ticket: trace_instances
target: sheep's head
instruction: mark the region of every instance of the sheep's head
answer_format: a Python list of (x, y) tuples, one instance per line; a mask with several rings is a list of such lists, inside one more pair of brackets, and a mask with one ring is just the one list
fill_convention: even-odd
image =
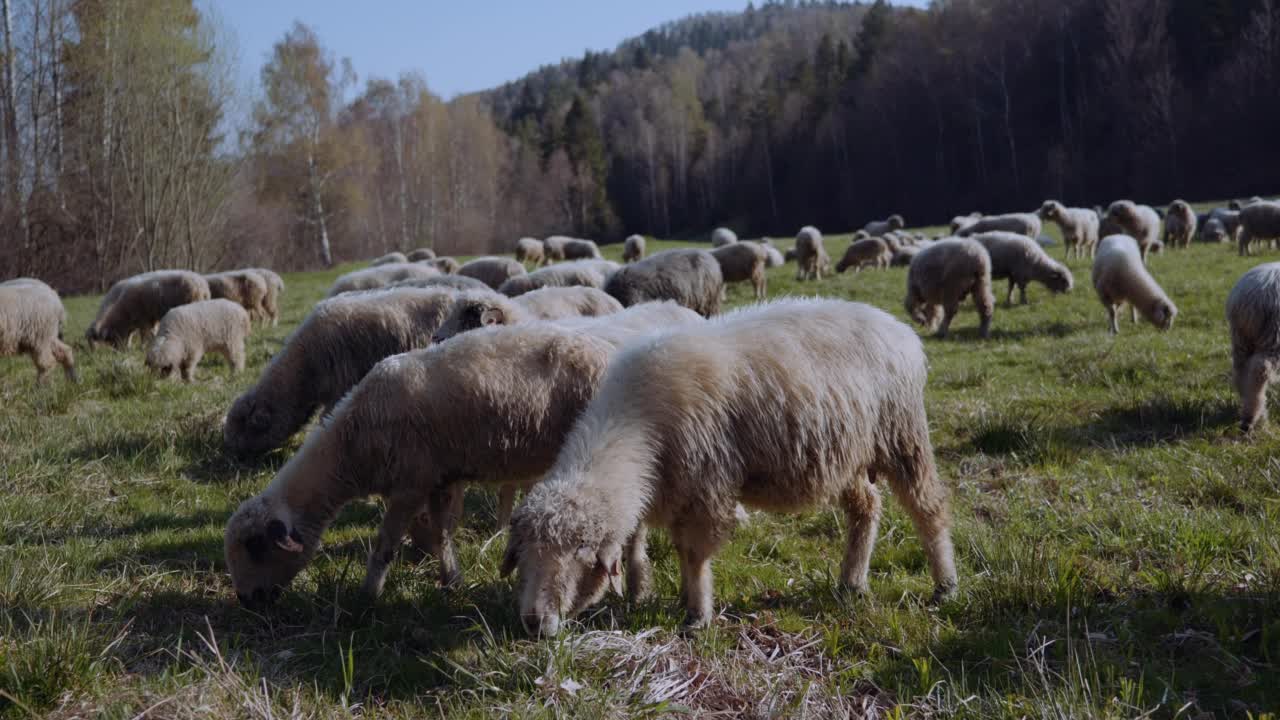
[(1073, 275), (1067, 267), (1062, 265), (1057, 265), (1051, 269), (1045, 280), (1046, 287), (1051, 291), (1057, 293), (1061, 293), (1070, 292), (1073, 288), (1074, 284)]
[(185, 354), (182, 341), (167, 335), (158, 335), (148, 349), (145, 359), (145, 365), (155, 373), (163, 377), (168, 377), (178, 370)]
[(1163, 331), (1170, 330), (1177, 314), (1177, 309), (1170, 300), (1161, 299), (1154, 302), (1149, 314), (1150, 321), (1159, 329)]
[(1136, 219), (1137, 211), (1136, 205), (1130, 201), (1124, 200), (1114, 202), (1108, 209), (1104, 219), (1109, 219), (1122, 225), (1127, 226)]
[(228, 523), (224, 536), (225, 559), (237, 597), (244, 606), (251, 608), (262, 607), (277, 599), (281, 590), (307, 565), (314, 553), (318, 543), (316, 538), (308, 540), (292, 522), (290, 512), (277, 500), (261, 495), (243, 502)]
[(488, 326), (509, 324), (513, 321), (511, 305), (494, 298), (463, 297), (456, 302), (450, 314), (432, 336), (433, 342), (440, 343), (458, 334)]
[(1064, 208), (1059, 202), (1050, 200), (1044, 202), (1038, 212), (1039, 217), (1048, 220), (1055, 220), (1060, 219)]
[(294, 431), (302, 426), (315, 406), (303, 403), (283, 403), (276, 401), (263, 391), (261, 382), (258, 387), (252, 388), (237, 399), (228, 411), (224, 427), (224, 446), (235, 455), (246, 456), (262, 454), (281, 446)]
[(898, 230), (905, 227), (905, 220), (902, 215), (895, 214), (888, 217), (888, 225), (893, 230)]

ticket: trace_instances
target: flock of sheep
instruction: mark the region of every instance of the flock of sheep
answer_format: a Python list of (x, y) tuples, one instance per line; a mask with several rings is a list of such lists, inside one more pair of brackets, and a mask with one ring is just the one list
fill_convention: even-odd
[[(756, 300), (766, 299), (766, 269), (794, 260), (799, 280), (819, 279), (832, 268), (819, 230), (805, 226), (785, 256), (771, 241), (741, 241), (724, 227), (712, 233), (712, 249), (673, 249), (647, 255), (643, 236), (626, 239), (622, 265), (603, 259), (595, 242), (570, 238), (520, 239), (511, 257), (483, 257), (462, 264), (426, 249), (388, 255), (339, 278), (224, 418), (226, 450), (244, 457), (282, 448), (316, 416), (323, 418), (263, 492), (241, 504), (225, 528), (225, 559), (239, 600), (250, 607), (270, 602), (313, 558), (324, 532), (347, 502), (374, 494), (386, 498), (386, 511), (368, 563), (364, 590), (377, 596), (404, 536), (439, 560), (441, 584), (453, 587), (462, 577), (451, 537), (468, 483), (488, 484), (499, 490), (499, 525), (510, 530), (502, 572), (518, 572), (518, 611), (529, 632), (550, 634), (612, 587), (640, 599), (652, 590), (645, 528), (668, 529), (680, 563), (683, 604), (691, 626), (713, 619), (710, 560), (742, 516), (742, 505), (781, 512), (834, 504), (850, 519), (840, 582), (851, 591), (865, 591), (885, 480), (907, 510), (922, 541), (938, 597), (956, 588), (947, 491), (937, 474), (925, 410), (926, 357), (918, 334), (880, 309), (835, 299), (785, 299), (721, 313), (725, 283), (751, 282)], [(1257, 200), (1198, 216), (1179, 200), (1164, 213), (1124, 200), (1104, 211), (1046, 202), (1036, 213), (956, 217), (946, 238), (907, 233), (901, 215), (870, 223), (853, 238), (835, 271), (908, 265), (905, 308), (912, 319), (945, 337), (962, 301), (972, 295), (986, 338), (994, 312), (993, 280), (1008, 280), (1008, 303), (1033, 280), (1058, 293), (1073, 288), (1072, 273), (1041, 246), (1042, 219), (1061, 226), (1067, 256), (1093, 257), (1092, 282), (1116, 333), (1123, 304), (1161, 329), (1170, 329), (1178, 310), (1145, 266), (1148, 253), (1187, 245), (1192, 237), (1249, 246), (1280, 239), (1280, 203)], [(246, 269), (211, 275), (175, 270), (146, 273), (117, 282), (106, 295), (85, 337), (121, 349), (141, 336), (150, 370), (190, 381), (204, 352), (223, 353), (235, 372), (245, 367), (245, 342), (255, 321), (277, 323), (284, 282), (270, 270)], [(1247, 271), (1227, 299), (1236, 386), (1246, 431), (1265, 417), (1265, 392), (1280, 356), (1280, 262)], [(30, 353), (41, 381), (56, 363), (75, 379), (74, 354), (61, 338), (66, 315), (57, 293), (36, 279), (0, 283), (0, 354)]]

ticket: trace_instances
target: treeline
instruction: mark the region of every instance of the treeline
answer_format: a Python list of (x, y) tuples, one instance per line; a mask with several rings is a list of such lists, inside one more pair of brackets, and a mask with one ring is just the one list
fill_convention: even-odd
[(609, 242), (632, 232), (691, 237), (723, 223), (745, 234), (791, 235), (803, 223), (843, 230), (896, 211), (916, 222), (943, 220), (959, 212), (1033, 207), (1048, 196), (1091, 205), (1126, 195), (1149, 201), (1275, 192), (1274, 158), (1280, 157), (1280, 0), (939, 0), (926, 10), (828, 2), (770, 2), (741, 13), (700, 15), (667, 24), (605, 52), (551, 66), (490, 92), (443, 101), (417, 73), (359, 83), (351, 62), (334, 58), (310, 29), (299, 23), (277, 43), (262, 70), (259, 96), (246, 98), (235, 89), (231, 32), (187, 0), (3, 0), (3, 71), (0, 75), (0, 275), (38, 274), (66, 291), (99, 287), (124, 274), (171, 265), (203, 270), (242, 264), (298, 269), (427, 245), (454, 255), (507, 249), (521, 235), (573, 234)]

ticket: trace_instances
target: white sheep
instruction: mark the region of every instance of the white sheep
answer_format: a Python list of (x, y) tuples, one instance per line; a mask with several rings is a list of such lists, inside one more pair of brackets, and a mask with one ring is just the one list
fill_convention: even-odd
[(488, 256), (471, 260), (463, 264), (457, 271), (459, 275), (476, 278), (495, 290), (501, 286), (504, 282), (511, 278), (527, 274), (526, 268), (519, 262), (511, 258)]
[(1198, 220), (1196, 214), (1189, 204), (1182, 200), (1176, 200), (1171, 203), (1166, 212), (1164, 222), (1164, 234), (1163, 243), (1170, 248), (1187, 248), (1196, 233)]
[(545, 287), (511, 298), (491, 290), (469, 291), (458, 294), (450, 313), (433, 335), (433, 342), (440, 343), (460, 333), (495, 325), (515, 325), (540, 320), (554, 320), (575, 317), (597, 317), (621, 312), (624, 308), (616, 299), (597, 288), (575, 286), (571, 287)]
[(742, 241), (715, 248), (709, 252), (719, 263), (724, 284), (751, 281), (755, 299), (762, 300), (767, 296), (767, 279), (765, 271), (768, 258), (768, 253), (762, 245), (748, 241)]
[(523, 237), (517, 241), (515, 249), (515, 256), (518, 261), (522, 263), (530, 263), (536, 266), (545, 264), (550, 260), (546, 257), (544, 245), (541, 240), (530, 237)]
[(580, 239), (570, 239), (563, 244), (563, 258), (567, 260), (583, 260), (592, 259), (599, 260), (603, 258), (596, 243), (592, 240)]
[(1128, 235), (1112, 235), (1103, 239), (1094, 260), (1092, 270), (1092, 282), (1100, 300), (1108, 312), (1111, 334), (1119, 333), (1118, 310), (1125, 302), (1131, 306), (1132, 319), (1135, 323), (1139, 313), (1160, 330), (1169, 330), (1178, 312), (1176, 307), (1145, 267), (1137, 241)]
[(118, 349), (130, 343), (133, 335), (140, 332), (144, 341), (149, 340), (161, 318), (171, 309), (180, 305), (210, 299), (210, 288), (204, 277), (196, 273), (182, 270), (158, 270), (129, 277), (115, 283), (102, 299), (97, 316), (86, 331), (86, 339), (92, 343), (106, 343)]
[(732, 230), (723, 227), (719, 227), (712, 232), (711, 239), (711, 244), (713, 248), (720, 248), (738, 242), (738, 237)]
[(766, 237), (761, 240), (761, 245), (763, 245), (767, 254), (767, 259), (766, 268), (780, 267), (785, 264), (786, 259), (783, 253), (774, 245), (772, 240)]
[(797, 235), (795, 246), (796, 259), (798, 266), (796, 280), (821, 280), (823, 273), (830, 271), (830, 258), (826, 251), (821, 232), (815, 226), (804, 226)]
[(267, 293), (263, 303), (263, 309), (272, 326), (277, 326), (279, 317), (279, 302), (285, 291), (285, 284), (280, 275), (270, 269), (260, 268), (252, 268), (251, 271), (260, 275), (267, 284)]
[(74, 382), (78, 380), (72, 349), (61, 340), (66, 321), (66, 311), (56, 291), (40, 280), (28, 278), (20, 278), (0, 283), (0, 356), (11, 356), (25, 353), (33, 360), (37, 373), (37, 382), (43, 385), (47, 380), (47, 373), (56, 364), (61, 365), (67, 378)]
[(368, 266), (374, 267), (391, 264), (401, 264), (409, 262), (408, 257), (403, 253), (395, 251), (371, 260)]
[(948, 335), (950, 324), (965, 297), (972, 295), (980, 320), (979, 334), (983, 338), (989, 337), (995, 302), (991, 287), (991, 259), (985, 248), (971, 238), (950, 238), (937, 241), (919, 250), (911, 261), (908, 271), (906, 297), (903, 305), (911, 318), (930, 330), (937, 328), (936, 336), (943, 339)]
[(646, 253), (646, 240), (644, 236), (638, 235), (632, 235), (627, 237), (624, 243), (623, 258), (623, 263), (629, 263), (643, 259)]
[(1046, 200), (1038, 213), (1041, 218), (1056, 223), (1060, 228), (1066, 248), (1066, 258), (1070, 259), (1074, 253), (1077, 257), (1094, 256), (1099, 237), (1100, 218), (1092, 208), (1067, 207), (1055, 200)]
[[(865, 232), (867, 237), (881, 237), (888, 233), (903, 229), (905, 226), (905, 221), (902, 215), (894, 214), (882, 221), (872, 221), (867, 223), (861, 232)], [(855, 237), (855, 241), (863, 238)]]
[(949, 233), (954, 236), (966, 227), (982, 217), (982, 213), (975, 211), (966, 215), (954, 216), (949, 223)]
[(1069, 292), (1073, 287), (1073, 276), (1069, 269), (1049, 256), (1038, 242), (1016, 233), (992, 232), (973, 236), (988, 252), (991, 259), (991, 280), (1008, 279), (1007, 305), (1012, 305), (1013, 288), (1018, 287), (1021, 304), (1027, 304), (1026, 287), (1030, 281), (1040, 282), (1053, 293)]
[[(633, 342), (618, 353), (596, 395), (579, 418), (548, 475), (532, 489), (514, 516), (502, 572), (519, 569), (518, 604), (522, 621), (530, 632), (554, 635), (564, 621), (598, 600), (619, 570), (625, 547), (631, 576), (643, 565), (644, 526), (667, 528), (680, 562), (683, 600), (689, 626), (705, 625), (713, 619), (711, 558), (729, 538), (736, 523), (736, 503), (782, 513), (833, 504), (845, 512), (849, 526), (839, 583), (853, 592), (866, 591), (869, 562), (881, 512), (880, 489), (886, 483), (916, 523), (939, 597), (952, 592), (957, 582), (949, 527), (948, 491), (937, 475), (924, 402), (927, 362), (920, 340), (906, 327), (878, 308), (835, 300), (796, 299), (738, 310), (718, 319)], [(640, 597), (647, 588), (642, 578), (629, 577), (630, 592)]]
[(210, 289), (211, 299), (227, 299), (235, 302), (249, 312), (251, 319), (264, 320), (272, 316), (267, 308), (268, 298), (271, 292), (268, 278), (257, 270), (243, 269), (204, 275)]
[(544, 287), (563, 287), (580, 286), (602, 288), (608, 279), (620, 266), (617, 262), (600, 259), (587, 259), (561, 263), (541, 268), (527, 274), (517, 275), (506, 280), (497, 288), (498, 292), (513, 297)]
[(975, 218), (953, 232), (957, 237), (965, 237), (981, 233), (997, 231), (1010, 232), (1021, 234), (1031, 238), (1039, 237), (1042, 230), (1042, 224), (1039, 216), (1034, 213), (1009, 213), (1000, 215), (983, 216)]
[(211, 299), (173, 308), (162, 318), (156, 336), (146, 354), (145, 365), (163, 377), (172, 376), (176, 370), (187, 383), (194, 379), (195, 369), (206, 352), (215, 352), (223, 355), (231, 366), (232, 373), (241, 372), (245, 366), (245, 343), (251, 331), (251, 316), (239, 303), (224, 299)]
[(627, 307), (645, 302), (659, 300), (673, 300), (707, 317), (720, 313), (724, 282), (718, 261), (706, 250), (689, 248), (667, 250), (655, 253), (640, 261), (623, 266), (609, 277), (604, 287), (605, 291)]
[(1237, 282), (1230, 293), (1226, 305), (1226, 314), (1231, 336), (1233, 385), (1241, 399), (1240, 425), (1243, 432), (1249, 432), (1267, 418), (1266, 395), (1268, 386), (1280, 368), (1280, 263), (1273, 262), (1257, 266), (1246, 272)]
[(549, 262), (556, 261), (561, 261), (566, 260), (564, 250), (565, 246), (572, 238), (557, 235), (545, 238), (543, 242), (545, 252)]
[(1268, 242), (1273, 249), (1280, 238), (1280, 201), (1275, 202), (1259, 200), (1245, 205), (1238, 211), (1239, 223), (1239, 254), (1244, 257), (1250, 253), (1250, 245), (1255, 242)]
[(434, 249), (424, 247), (422, 248), (414, 249), (407, 254), (406, 257), (409, 262), (420, 262), (435, 259), (436, 255)]
[(1161, 248), (1161, 220), (1157, 212), (1149, 206), (1137, 204), (1128, 200), (1119, 200), (1112, 203), (1107, 210), (1104, 219), (1111, 228), (1119, 228), (1120, 232), (1113, 232), (1109, 235), (1123, 234), (1129, 236), (1137, 242), (1140, 252), (1141, 259), (1145, 263), (1148, 254)]
[(439, 275), (440, 271), (424, 263), (405, 263), (386, 264), (357, 270), (338, 276), (325, 297), (332, 298), (344, 293), (370, 290), (382, 288), (398, 282), (431, 278)]
[(435, 269), (444, 274), (457, 274), (461, 268), (461, 264), (455, 258), (447, 257), (438, 257), (419, 262)]

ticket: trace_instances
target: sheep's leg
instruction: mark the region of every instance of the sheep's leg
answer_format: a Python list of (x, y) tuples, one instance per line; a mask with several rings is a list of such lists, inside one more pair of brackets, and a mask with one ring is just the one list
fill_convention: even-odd
[(514, 506), (518, 486), (514, 483), (504, 483), (499, 488), (497, 512), (497, 529), (501, 530), (506, 528), (510, 525), (510, 521)]
[(1006, 303), (1007, 306), (1012, 306), (1012, 299), (1015, 286), (1015, 280), (1011, 277), (1008, 281), (1008, 286), (1007, 290)]
[(1136, 308), (1136, 305), (1131, 302), (1130, 304), (1131, 314), (1131, 323), (1136, 324), (1138, 321), (1138, 312)]
[(841, 585), (847, 590), (860, 594), (868, 591), (868, 574), (871, 555), (877, 536), (882, 506), (880, 492), (867, 476), (858, 476), (853, 487), (845, 492), (842, 499), (849, 524), (845, 557), (841, 567), (840, 576)]
[(1242, 229), (1239, 233), (1238, 248), (1238, 253), (1240, 257), (1248, 256), (1250, 253), (1249, 245), (1251, 241), (1251, 234), (1246, 230)]
[(953, 546), (950, 534), (951, 523), (948, 505), (948, 492), (938, 476), (932, 449), (925, 430), (922, 439), (904, 438), (906, 451), (900, 454), (899, 460), (887, 476), (895, 497), (906, 509), (921, 540), (935, 585), (934, 600), (940, 599), (952, 593), (958, 585)]
[(1118, 315), (1118, 305), (1109, 302), (1106, 306), (1109, 318), (1110, 333), (1114, 335), (1118, 334), (1119, 330)]
[(1242, 404), (1240, 425), (1243, 432), (1249, 432), (1267, 418), (1266, 395), (1267, 387), (1275, 369), (1273, 364), (1263, 355), (1253, 355), (1242, 363), (1237, 363), (1234, 369), (1234, 383), (1241, 397)]
[(244, 371), (246, 363), (245, 341), (241, 340), (233, 343), (228, 353), (228, 359), (232, 366), (232, 372), (236, 373)]
[(1027, 282), (1021, 282), (1018, 286), (1021, 305), (1027, 305), (1028, 301), (1026, 292), (1027, 286)]
[(47, 383), (48, 379), (48, 371), (56, 364), (50, 349), (46, 348), (42, 350), (32, 349), (29, 354), (35, 366), (37, 372), (36, 381), (38, 385), (43, 385)]
[[(410, 493), (401, 493), (390, 497), (377, 538), (368, 558), (367, 572), (363, 587), (364, 592), (372, 598), (381, 595), (390, 566), (403, 539), (422, 507), (427, 501), (424, 493), (419, 491)], [(444, 532), (432, 517), (432, 527), (438, 532)], [(431, 509), (435, 509), (434, 503)]]
[(990, 327), (993, 315), (994, 305), (994, 299), (991, 295), (989, 287), (980, 286), (973, 293), (975, 307), (980, 317), (979, 334), (981, 338), (986, 339), (990, 337)]
[(78, 374), (75, 367), (74, 356), (72, 349), (62, 341), (55, 338), (52, 344), (52, 353), (53, 357), (63, 368), (67, 379), (73, 382), (79, 382)]
[(628, 541), (625, 548), (626, 568), (627, 597), (633, 602), (639, 602), (648, 599), (652, 593), (652, 578), (651, 565), (647, 555), (647, 527), (642, 523)]
[(943, 319), (935, 335), (938, 339), (945, 339), (948, 335), (950, 323), (958, 311), (959, 305), (958, 301), (947, 302), (943, 307), (944, 311)]
[(184, 382), (191, 382), (194, 380), (196, 367), (203, 356), (201, 353), (197, 353), (192, 356), (183, 360), (180, 366), (181, 376)]
[(696, 529), (688, 525), (675, 529), (672, 538), (681, 563), (682, 597), (686, 611), (686, 626), (692, 628), (706, 627), (713, 619), (713, 585), (711, 558), (722, 542), (718, 534), (704, 524), (700, 524)]

